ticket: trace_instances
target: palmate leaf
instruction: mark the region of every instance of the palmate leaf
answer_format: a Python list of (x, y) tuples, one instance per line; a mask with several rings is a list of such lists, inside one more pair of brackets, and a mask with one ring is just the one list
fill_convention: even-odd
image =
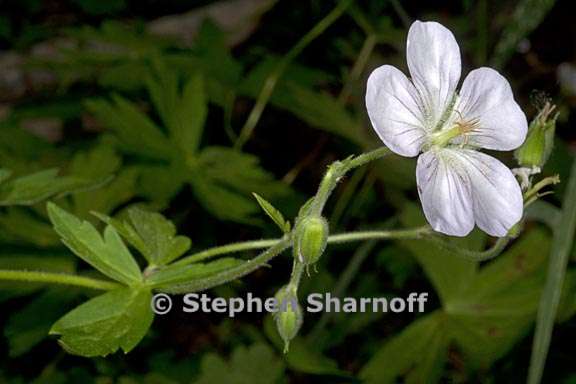
[[(464, 264), (451, 265), (448, 261), (453, 262), (462, 257), (443, 250), (449, 259), (438, 259), (434, 243), (425, 248), (409, 247), (423, 267), (442, 299), (442, 308), (433, 314), (427, 315), (409, 326), (383, 346), (365, 367), (361, 376), (369, 382), (390, 383), (405, 375), (406, 382), (420, 382), (409, 378), (416, 372), (421, 372), (444, 365), (448, 346), (456, 344), (465, 356), (466, 363), (473, 368), (488, 366), (508, 352), (529, 330), (533, 323), (543, 283), (545, 261), (550, 243), (550, 236), (539, 230), (531, 230), (506, 252), (482, 268), (472, 271)], [(437, 317), (435, 334), (447, 337), (439, 344), (430, 339), (422, 353), (413, 351), (417, 359), (411, 359), (399, 369), (390, 356), (401, 356), (409, 350), (413, 339), (419, 340), (425, 338), (424, 331), (418, 329), (418, 325), (432, 320), (433, 316)], [(432, 355), (443, 357), (432, 365)], [(432, 267), (433, 262), (437, 264), (437, 268)], [(430, 379), (426, 382), (436, 382)]]
[(365, 383), (395, 383), (397, 378), (406, 374), (405, 383), (432, 383), (438, 381), (442, 371), (447, 353), (448, 337), (443, 322), (443, 314), (437, 311), (413, 322), (399, 334), (395, 336), (380, 349), (361, 370), (360, 377)]
[(146, 211), (138, 208), (129, 209), (125, 219), (115, 219), (102, 215), (96, 213), (97, 216), (112, 226), (133, 246), (145, 257), (149, 264), (155, 266), (167, 264), (184, 254), (191, 247), (191, 240), (185, 236), (176, 236), (176, 228), (174, 224), (159, 213)]
[(87, 101), (85, 105), (105, 126), (114, 132), (116, 139), (117, 137), (124, 151), (153, 159), (168, 160), (172, 158), (173, 154), (173, 150), (169, 139), (157, 125), (131, 102), (120, 96), (114, 96), (111, 102), (99, 99), (91, 100)]
[(107, 276), (124, 284), (128, 285), (138, 283), (143, 279), (138, 265), (122, 241), (119, 235), (112, 226), (107, 226), (104, 231), (104, 236), (101, 236), (93, 225), (86, 221), (82, 221), (52, 203), (48, 203), (48, 214), (56, 232), (61, 236), (63, 243), (79, 257)]
[(185, 154), (192, 156), (197, 151), (203, 130), (207, 112), (207, 103), (205, 94), (203, 77), (199, 73), (195, 73), (189, 77), (182, 90), (180, 90), (179, 79), (176, 72), (168, 70), (163, 62), (157, 61), (156, 66), (155, 76), (150, 75), (147, 80), (147, 89), (162, 120), (169, 132), (172, 142)]
[(273, 176), (258, 165), (258, 157), (224, 147), (207, 147), (199, 154), (199, 158), (193, 170), (189, 181), (194, 190), (195, 194), (203, 206), (219, 218), (248, 223), (254, 222), (253, 216), (258, 210), (258, 206), (249, 195), (255, 189), (268, 196), (281, 196), (286, 194), (289, 190), (287, 186), (275, 180)]
[(153, 314), (150, 307), (151, 293), (147, 288), (121, 288), (106, 293), (88, 301), (71, 311), (55, 323), (50, 330), (50, 334), (60, 335), (59, 342), (67, 352), (87, 357), (104, 356), (121, 349), (126, 353), (132, 350), (146, 334), (153, 320)]

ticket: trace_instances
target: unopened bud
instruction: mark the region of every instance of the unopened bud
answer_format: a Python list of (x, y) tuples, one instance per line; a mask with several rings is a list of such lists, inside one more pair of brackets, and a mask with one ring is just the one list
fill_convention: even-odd
[(301, 220), (297, 225), (295, 232), (293, 249), (295, 258), (302, 263), (308, 265), (316, 263), (323, 253), (326, 247), (329, 231), (328, 224), (325, 218), (318, 216), (309, 216)]
[(554, 112), (555, 106), (547, 101), (537, 115), (530, 124), (526, 140), (521, 147), (515, 151), (515, 156), (520, 166), (531, 168), (535, 167), (540, 168), (544, 165), (550, 155), (553, 147), (556, 122), (558, 114)]
[(274, 316), (278, 332), (284, 342), (284, 354), (288, 351), (290, 341), (296, 336), (302, 324), (303, 320), (302, 312), (300, 308), (295, 290), (288, 285), (280, 289), (276, 295), (278, 310)]

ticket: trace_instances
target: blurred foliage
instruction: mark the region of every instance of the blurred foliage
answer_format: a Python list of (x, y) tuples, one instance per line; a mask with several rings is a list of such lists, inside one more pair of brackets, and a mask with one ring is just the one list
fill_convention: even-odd
[[(271, 316), (243, 314), (234, 320), (218, 314), (171, 314), (154, 319), (149, 306), (151, 291), (140, 284), (149, 277), (156, 286), (172, 286), (230, 271), (245, 263), (245, 253), (177, 268), (172, 262), (211, 246), (289, 232), (291, 218), (314, 191), (327, 163), (380, 145), (369, 128), (364, 109), (364, 81), (371, 68), (384, 63), (404, 66), (404, 39), (410, 18), (442, 20), (460, 39), (466, 68), (491, 63), (506, 71), (523, 109), (534, 115), (527, 96), (534, 88), (544, 89), (559, 107), (556, 144), (543, 173), (568, 178), (575, 135), (567, 128), (573, 121), (574, 95), (559, 92), (554, 71), (561, 61), (574, 60), (569, 16), (554, 21), (572, 5), (567, 1), (471, 1), (434, 2), (365, 0), (355, 2), (340, 19), (290, 63), (276, 85), (253, 136), (241, 151), (235, 145), (239, 131), (260, 91), (291, 46), (337, 4), (331, 1), (277, 2), (257, 25), (252, 17), (242, 22), (256, 30), (232, 46), (229, 33), (215, 20), (198, 16), (193, 42), (152, 33), (148, 25), (159, 17), (184, 14), (202, 15), (217, 2), (106, 0), (30, 0), (0, 2), (0, 67), (4, 68), (0, 89), (24, 87), (22, 94), (3, 94), (0, 112), (0, 269), (65, 273), (112, 280), (118, 287), (100, 295), (83, 288), (0, 282), (3, 336), (0, 383), (123, 383), (450, 382), (522, 382), (526, 374), (531, 333), (544, 281), (552, 234), (545, 224), (554, 222), (565, 187), (559, 185), (548, 199), (549, 209), (529, 210), (523, 234), (497, 259), (482, 263), (470, 261), (431, 242), (405, 240), (330, 247), (311, 278), (303, 280), (301, 296), (346, 286), (341, 295), (356, 297), (405, 296), (412, 292), (430, 292), (431, 300), (423, 314), (368, 313), (304, 315), (304, 327), (285, 354)], [(341, 181), (333, 200), (332, 231), (417, 226), (423, 222), (415, 193), (414, 160), (391, 156)], [(574, 337), (576, 280), (573, 249), (544, 382), (575, 382), (572, 347), (561, 343)], [(281, 256), (271, 268), (210, 291), (211, 295), (230, 297), (250, 292), (270, 297), (286, 282), (290, 262)], [(455, 243), (472, 250), (483, 250), (491, 241), (477, 232)], [(558, 40), (566, 51), (551, 54), (546, 47)], [(356, 268), (352, 282), (343, 285), (349, 265)], [(16, 68), (5, 56), (20, 54)], [(244, 14), (232, 6), (227, 17)]]

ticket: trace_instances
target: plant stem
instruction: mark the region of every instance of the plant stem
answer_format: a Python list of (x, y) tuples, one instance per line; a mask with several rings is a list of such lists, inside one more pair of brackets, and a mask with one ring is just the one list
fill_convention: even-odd
[(476, 261), (485, 261), (496, 257), (501, 254), (501, 253), (510, 241), (512, 239), (509, 237), (504, 237), (500, 238), (496, 241), (492, 247), (484, 251), (473, 251), (462, 248), (455, 245), (447, 242), (441, 238), (437, 238), (431, 237), (437, 245), (446, 250), (454, 253), (458, 256), (460, 256)]
[(281, 240), (254, 258), (238, 266), (221, 272), (206, 278), (195, 280), (188, 283), (163, 286), (155, 286), (151, 287), (163, 292), (176, 294), (202, 291), (208, 289), (224, 284), (242, 277), (252, 272), (262, 266), (289, 247), (291, 242), (290, 238), (286, 237)]
[(10, 270), (0, 270), (0, 280), (17, 281), (32, 283), (47, 283), (69, 285), (94, 289), (99, 290), (111, 290), (120, 287), (121, 285), (115, 282), (96, 279), (81, 276), (59, 273), (36, 271)]
[(181, 266), (211, 258), (217, 256), (230, 253), (234, 253), (249, 250), (258, 249), (262, 249), (270, 247), (282, 240), (279, 238), (277, 239), (267, 239), (250, 241), (233, 243), (222, 246), (215, 247), (190, 255), (183, 258), (171, 264), (171, 266)]
[(280, 61), (266, 80), (259, 94), (255, 104), (239, 134), (238, 139), (235, 144), (235, 149), (241, 149), (246, 142), (251, 136), (278, 82), (290, 64), (301, 52), (306, 47), (315, 39), (319, 36), (345, 12), (346, 8), (353, 2), (350, 0), (343, 0), (338, 2), (337, 6), (327, 15), (321, 20), (293, 46), (290, 50)]
[(387, 147), (381, 147), (371, 151), (343, 161), (337, 161), (331, 164), (328, 169), (322, 180), (315, 197), (311, 209), (311, 214), (317, 215), (321, 215), (323, 209), (329, 197), (340, 179), (348, 172), (353, 169), (385, 156), (391, 153)]
[[(171, 267), (176, 266), (182, 266), (201, 261), (217, 256), (249, 250), (264, 249), (275, 245), (282, 241), (282, 238), (276, 238), (234, 243), (209, 249), (190, 255), (170, 264)], [(330, 235), (328, 238), (328, 243), (342, 243), (374, 239), (374, 240), (383, 239), (393, 239), (420, 238), (425, 235), (434, 233), (429, 227), (425, 226), (411, 229), (378, 231), (364, 231), (352, 232)]]
[(554, 231), (553, 240), (546, 281), (541, 297), (537, 317), (536, 328), (533, 343), (531, 361), (529, 369), (528, 384), (537, 384), (541, 382), (542, 377), (558, 307), (561, 296), (568, 260), (572, 247), (574, 233), (576, 226), (576, 159), (572, 163), (571, 176), (564, 197), (560, 219)]
[(361, 231), (338, 234), (329, 236), (328, 243), (343, 243), (355, 241), (387, 239), (400, 239), (419, 238), (434, 233), (429, 226), (416, 227), (418, 228), (402, 230), (367, 231)]

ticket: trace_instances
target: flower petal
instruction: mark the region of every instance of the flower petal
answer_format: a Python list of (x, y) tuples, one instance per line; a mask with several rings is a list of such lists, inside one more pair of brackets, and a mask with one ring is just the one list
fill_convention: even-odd
[(443, 116), (452, 101), (461, 73), (461, 60), (459, 47), (454, 36), (447, 28), (436, 22), (425, 22), (415, 21), (410, 28), (407, 40), (407, 61), (412, 80), (421, 95), (421, 103), (425, 106), (429, 129), (435, 128)]
[(424, 127), (424, 114), (417, 101), (419, 97), (414, 86), (404, 74), (393, 66), (385, 65), (375, 69), (368, 78), (366, 97), (366, 104), (369, 117), (374, 128), (381, 140), (394, 152), (403, 156), (413, 157), (419, 153), (426, 134)]
[(523, 199), (520, 187), (511, 170), (498, 160), (490, 156), (474, 150), (451, 150), (459, 152), (459, 157), (469, 176), (473, 201), (474, 219), (479, 228), (490, 235), (498, 237), (505, 237), (511, 227), (521, 220), (523, 212)]
[(435, 231), (455, 236), (465, 236), (474, 228), (474, 220), (470, 184), (466, 172), (460, 166), (453, 166), (457, 159), (452, 150), (441, 149), (437, 151), (427, 151), (418, 158), (416, 173), (419, 194), (425, 216), (427, 220)]
[(463, 83), (456, 109), (459, 113), (462, 120), (469, 122), (474, 120), (478, 121), (478, 128), (469, 134), (468, 144), (488, 149), (507, 151), (517, 148), (524, 142), (527, 131), (527, 123), (526, 116), (514, 99), (511, 88), (507, 80), (496, 71), (490, 68), (483, 67), (470, 72)]

